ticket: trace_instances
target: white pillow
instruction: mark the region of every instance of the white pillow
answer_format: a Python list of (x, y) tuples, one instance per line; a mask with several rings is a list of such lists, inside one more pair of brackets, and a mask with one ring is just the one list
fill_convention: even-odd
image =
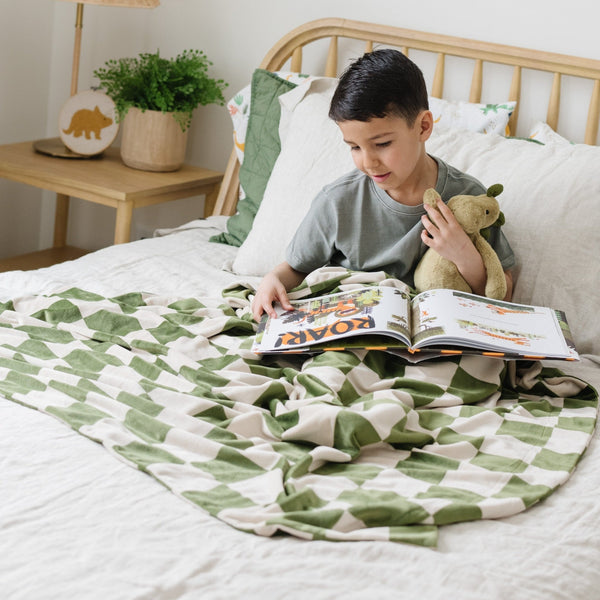
[(565, 311), (580, 352), (600, 354), (600, 322), (597, 317), (600, 300), (600, 171), (600, 147), (581, 144), (552, 144), (543, 146), (529, 141), (465, 132), (437, 132), (427, 144), (428, 151), (478, 178), (486, 186), (502, 182), (505, 190), (498, 198), (507, 220), (503, 229), (516, 255), (514, 301), (547, 306)]
[(495, 104), (482, 104), (459, 101), (450, 101), (429, 96), (430, 109), (436, 125), (443, 128), (449, 128), (486, 133), (495, 133), (501, 135), (508, 135), (508, 121), (517, 104), (514, 100)]
[(556, 144), (564, 146), (571, 145), (571, 142), (553, 130), (546, 122), (538, 121), (533, 126), (529, 133), (528, 138), (543, 144)]
[(285, 251), (300, 222), (306, 213), (313, 199), (323, 186), (354, 168), (349, 149), (343, 141), (339, 127), (328, 117), (329, 103), (337, 83), (335, 79), (322, 78), (308, 82), (281, 96), (282, 115), (280, 123), (281, 152), (275, 164), (251, 230), (236, 256), (231, 268), (237, 274), (262, 276), (285, 259)]

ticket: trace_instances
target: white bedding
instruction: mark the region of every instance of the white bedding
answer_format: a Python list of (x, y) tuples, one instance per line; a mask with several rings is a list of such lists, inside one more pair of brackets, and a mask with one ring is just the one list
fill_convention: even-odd
[[(0, 398), (0, 442), (2, 503), (0, 507), (0, 597), (9, 599), (56, 598), (114, 599), (281, 598), (381, 598), (393, 595), (403, 598), (460, 598), (588, 599), (598, 597), (600, 548), (599, 525), (600, 453), (597, 433), (570, 481), (543, 502), (518, 515), (497, 521), (479, 521), (442, 527), (438, 550), (385, 542), (308, 542), (287, 536), (266, 538), (239, 532), (174, 495), (149, 476), (118, 461), (103, 448), (50, 417)], [(231, 260), (237, 250), (205, 241), (224, 222), (212, 219), (168, 235), (103, 250), (78, 260), (35, 272), (0, 274), (1, 299), (27, 293), (46, 293), (73, 286), (108, 295), (135, 290), (181, 295), (212, 294), (240, 278), (219, 269), (225, 260)], [(585, 356), (581, 364), (563, 366), (600, 388), (600, 364)]]
[[(175, 230), (156, 230), (155, 237), (120, 246), (111, 246), (83, 257), (77, 261), (70, 261), (47, 268), (34, 271), (14, 271), (0, 274), (0, 300), (14, 297), (16, 289), (22, 295), (33, 293), (53, 293), (64, 287), (77, 286), (93, 292), (110, 295), (121, 293), (126, 290), (140, 289), (157, 294), (170, 293), (175, 289), (182, 295), (217, 294), (223, 287), (241, 278), (221, 269), (223, 264), (235, 256), (236, 248), (223, 244), (215, 244), (207, 242), (210, 236), (223, 229), (227, 217), (211, 217), (206, 220), (193, 221)], [(171, 235), (176, 230), (177, 236)]]

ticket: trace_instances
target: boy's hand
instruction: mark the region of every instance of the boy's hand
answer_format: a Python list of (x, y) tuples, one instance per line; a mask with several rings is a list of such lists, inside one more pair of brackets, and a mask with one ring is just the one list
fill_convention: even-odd
[(276, 313), (273, 307), (274, 302), (279, 302), (285, 310), (292, 310), (293, 308), (288, 298), (287, 291), (299, 285), (304, 279), (306, 274), (293, 269), (287, 262), (283, 262), (278, 265), (270, 272), (264, 276), (258, 288), (252, 303), (252, 312), (254, 320), (259, 321), (264, 311), (270, 316), (275, 317)]
[(438, 201), (436, 209), (424, 203), (427, 214), (422, 217), (422, 222), (425, 228), (421, 235), (422, 240), (427, 246), (432, 248), (443, 257), (458, 265), (465, 260), (465, 255), (476, 249), (468, 236), (456, 219), (449, 207), (442, 201)]
[(276, 317), (276, 312), (273, 306), (274, 302), (279, 302), (285, 310), (292, 310), (285, 286), (274, 272), (270, 272), (262, 279), (252, 303), (252, 312), (254, 320), (259, 321), (264, 311), (271, 317)]

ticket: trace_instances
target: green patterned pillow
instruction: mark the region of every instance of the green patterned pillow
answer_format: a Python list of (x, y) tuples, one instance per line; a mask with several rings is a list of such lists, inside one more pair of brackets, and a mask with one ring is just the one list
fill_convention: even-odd
[(250, 111), (244, 149), (243, 161), (240, 167), (239, 177), (244, 196), (238, 203), (237, 213), (227, 220), (227, 232), (211, 237), (210, 241), (240, 246), (246, 238), (252, 226), (254, 218), (262, 200), (267, 183), (276, 160), (280, 152), (280, 142), (278, 130), (280, 117), (280, 106), (278, 100), (280, 95), (295, 88), (297, 84), (288, 81), (271, 72), (258, 68), (252, 76)]

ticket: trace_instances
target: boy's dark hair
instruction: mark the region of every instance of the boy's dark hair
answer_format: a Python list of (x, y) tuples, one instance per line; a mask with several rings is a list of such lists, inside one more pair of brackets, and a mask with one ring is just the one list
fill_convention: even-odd
[(382, 118), (386, 116), (398, 116), (404, 118), (411, 127), (420, 113), (429, 109), (427, 89), (422, 72), (414, 63), (398, 50), (382, 49), (365, 54), (349, 66), (341, 76), (330, 105), (329, 117), (337, 122), (352, 120), (367, 121), (373, 118)]

